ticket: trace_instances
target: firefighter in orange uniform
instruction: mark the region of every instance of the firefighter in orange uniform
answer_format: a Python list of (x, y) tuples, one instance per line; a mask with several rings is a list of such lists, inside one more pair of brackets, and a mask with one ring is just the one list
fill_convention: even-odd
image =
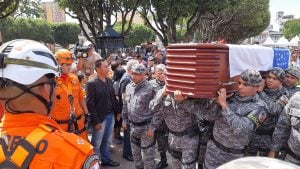
[(66, 49), (60, 49), (54, 54), (61, 68), (61, 76), (56, 78), (57, 85), (56, 90), (56, 102), (52, 111), (51, 112), (51, 117), (61, 126), (64, 131), (71, 132), (76, 134), (87, 140), (88, 140), (87, 131), (84, 125), (84, 120), (85, 114), (89, 114), (87, 109), (83, 91), (80, 83), (78, 79), (77, 75), (70, 73), (73, 61), (72, 53)]
[(98, 156), (94, 154), (92, 146), (84, 139), (72, 133), (64, 132), (60, 126), (52, 119), (49, 116), (55, 97), (55, 88), (56, 84), (55, 77), (59, 75), (57, 63), (53, 55), (49, 49), (41, 43), (30, 40), (19, 39), (8, 42), (0, 46), (0, 103), (4, 111), (4, 116), (0, 125), (0, 168), (57, 169), (99, 169), (99, 163)]

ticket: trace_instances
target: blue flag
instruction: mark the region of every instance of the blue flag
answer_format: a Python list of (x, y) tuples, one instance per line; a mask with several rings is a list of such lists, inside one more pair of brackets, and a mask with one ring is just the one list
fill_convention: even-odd
[(283, 69), (287, 69), (289, 65), (289, 61), (290, 53), (288, 49), (285, 49), (275, 48), (272, 50), (274, 50), (273, 67), (279, 67)]

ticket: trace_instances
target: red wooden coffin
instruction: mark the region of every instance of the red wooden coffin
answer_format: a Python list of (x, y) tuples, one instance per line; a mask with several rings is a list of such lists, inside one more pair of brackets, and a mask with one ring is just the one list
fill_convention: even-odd
[(196, 98), (213, 98), (217, 96), (217, 92), (219, 88), (223, 86), (230, 90), (234, 90), (232, 86), (234, 84), (230, 81), (229, 70), (229, 50), (227, 46), (219, 44), (192, 44), (172, 44), (167, 47), (166, 64), (167, 62), (167, 88), (168, 92), (173, 92), (176, 90), (181, 90), (183, 94), (189, 97)]

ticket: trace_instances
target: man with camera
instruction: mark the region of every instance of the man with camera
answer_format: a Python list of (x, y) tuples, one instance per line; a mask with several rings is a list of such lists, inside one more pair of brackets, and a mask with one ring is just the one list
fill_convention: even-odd
[(77, 55), (78, 61), (77, 66), (77, 70), (80, 71), (86, 75), (87, 77), (93, 74), (94, 74), (94, 70), (95, 66), (94, 65), (95, 61), (102, 58), (95, 50), (94, 45), (89, 41), (85, 41), (82, 46), (77, 50), (79, 51)]

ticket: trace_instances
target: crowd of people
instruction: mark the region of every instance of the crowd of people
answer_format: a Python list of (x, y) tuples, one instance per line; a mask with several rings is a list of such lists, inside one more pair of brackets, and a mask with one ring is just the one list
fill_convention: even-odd
[[(149, 42), (145, 43), (137, 51), (131, 50), (123, 54), (121, 50), (105, 59), (96, 52), (92, 43), (88, 41), (84, 42), (87, 51), (77, 53), (75, 57), (68, 49), (58, 49), (54, 54), (46, 47), (38, 42), (27, 40), (15, 40), (3, 44), (0, 48), (0, 102), (5, 114), (2, 120), (1, 133), (1, 141), (2, 149), (0, 167), (35, 168), (89, 168), (96, 169), (102, 166), (116, 167), (121, 164), (111, 159), (110, 146), (115, 140), (123, 143), (123, 158), (129, 161), (133, 161), (136, 169), (160, 169), (165, 168), (170, 164), (172, 169), (214, 169), (230, 161), (248, 156), (260, 156), (276, 158), (300, 165), (300, 93), (300, 89), (297, 85), (300, 79), (300, 72), (297, 65), (300, 56), (292, 57), (291, 67), (286, 70), (276, 67), (266, 72), (247, 69), (239, 75), (237, 92), (229, 94), (225, 88), (221, 88), (214, 99), (201, 99), (189, 98), (177, 90), (172, 93), (167, 92), (166, 81), (167, 72), (165, 51)], [(158, 164), (154, 163), (156, 144), (161, 159)], [(91, 140), (88, 139), (88, 133), (91, 133)], [(167, 151), (172, 159), (167, 158)]]

